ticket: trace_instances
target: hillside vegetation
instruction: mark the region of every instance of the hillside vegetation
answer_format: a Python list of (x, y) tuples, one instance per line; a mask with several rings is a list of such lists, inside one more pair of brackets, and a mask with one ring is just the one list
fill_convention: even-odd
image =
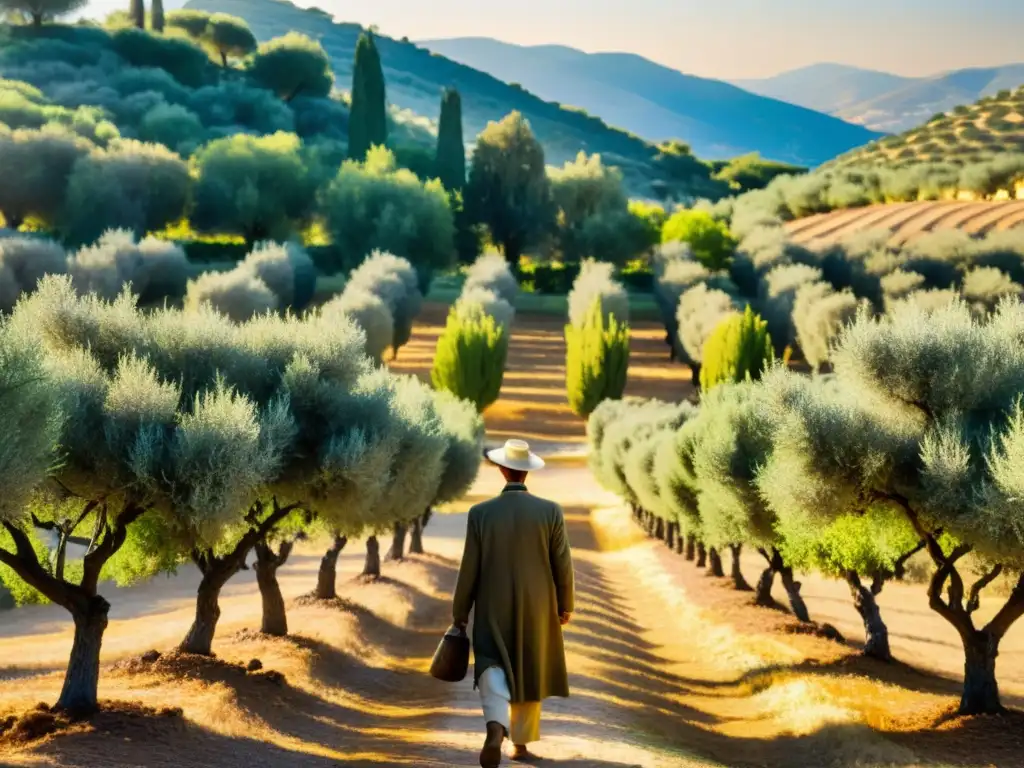
[(901, 134), (884, 138), (837, 158), (830, 166), (838, 168), (857, 166), (895, 165), (904, 166), (913, 163), (949, 161), (975, 162), (1009, 151), (1024, 151), (1024, 85), (1014, 90), (1004, 89), (993, 95), (984, 97), (972, 104), (953, 107), (947, 112), (935, 113), (931, 119)]
[[(376, 39), (387, 84), (388, 103), (433, 120), (437, 113), (439, 96), (444, 88), (456, 88), (462, 96), (464, 128), (468, 144), (493, 121), (498, 121), (513, 110), (523, 114), (544, 146), (547, 163), (556, 166), (575, 158), (580, 150), (600, 154), (607, 163), (620, 167), (632, 194), (645, 197), (662, 196), (665, 184), (677, 184), (685, 194), (700, 195), (716, 194), (719, 186), (710, 181), (708, 167), (691, 160), (680, 173), (676, 157), (664, 157), (656, 146), (636, 136), (608, 126), (600, 118), (544, 101), (516, 84), (507, 84), (492, 76), (437, 55), (410, 42), (378, 35)], [(189, 0), (185, 8), (227, 13), (246, 19), (260, 42), (294, 30), (318, 40), (328, 53), (340, 89), (350, 82), (356, 43), (363, 29), (358, 24), (334, 23), (330, 15), (317, 9), (302, 9), (285, 0)]]
[(487, 38), (459, 38), (422, 42), (426, 47), (507, 81), (519, 82), (540, 96), (585, 108), (611, 122), (652, 140), (681, 139), (690, 144), (698, 155), (715, 159), (756, 151), (770, 159), (812, 166), (820, 164), (842, 152), (878, 137), (877, 133), (803, 107), (753, 94), (726, 82), (688, 75), (631, 53), (589, 53), (562, 46), (518, 46)]
[(1024, 82), (1024, 64), (961, 69), (925, 77), (908, 77), (850, 66), (828, 63), (820, 63), (782, 73), (770, 78), (736, 81), (736, 85), (756, 93), (814, 109), (885, 133), (899, 133), (921, 123), (933, 114), (950, 110), (961, 104), (970, 103), (1007, 89), (1014, 89)]

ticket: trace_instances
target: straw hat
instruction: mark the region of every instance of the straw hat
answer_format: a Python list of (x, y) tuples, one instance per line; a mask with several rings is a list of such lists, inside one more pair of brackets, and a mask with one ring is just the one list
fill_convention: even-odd
[(491, 450), (487, 454), (487, 458), (496, 465), (514, 470), (531, 471), (543, 469), (545, 465), (544, 460), (530, 451), (529, 446), (525, 441), (512, 439), (507, 441), (503, 448)]

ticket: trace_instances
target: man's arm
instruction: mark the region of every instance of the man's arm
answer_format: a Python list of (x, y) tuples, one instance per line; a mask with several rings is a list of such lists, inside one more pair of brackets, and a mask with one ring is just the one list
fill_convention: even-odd
[(453, 617), (455, 625), (464, 627), (468, 624), (470, 612), (475, 602), (479, 574), (480, 558), (480, 546), (479, 535), (475, 512), (470, 510), (465, 543), (453, 601)]
[(565, 528), (564, 517), (561, 509), (555, 505), (555, 520), (552, 528), (550, 550), (551, 566), (556, 592), (558, 611), (563, 623), (567, 623), (568, 617), (574, 610), (574, 571), (568, 539)]

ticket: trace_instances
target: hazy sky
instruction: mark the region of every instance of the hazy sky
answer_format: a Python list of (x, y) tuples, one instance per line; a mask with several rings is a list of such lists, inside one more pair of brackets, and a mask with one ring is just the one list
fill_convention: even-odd
[[(633, 51), (685, 72), (724, 79), (762, 77), (815, 62), (834, 61), (910, 75), (928, 75), (955, 68), (1024, 62), (1024, 0), (700, 0), (512, 0), (295, 0), (299, 6), (318, 5), (341, 20), (377, 25), (384, 35), (417, 39), (484, 35), (519, 44), (561, 43), (589, 51)], [(91, 8), (108, 7), (114, 0), (93, 0)], [(166, 8), (179, 7), (183, 0), (164, 0)]]

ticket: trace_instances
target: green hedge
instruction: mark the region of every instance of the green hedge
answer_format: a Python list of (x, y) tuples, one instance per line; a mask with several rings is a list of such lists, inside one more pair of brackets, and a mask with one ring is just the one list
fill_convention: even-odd
[[(563, 295), (569, 292), (580, 271), (580, 263), (551, 263), (529, 265), (520, 270), (523, 283), (532, 283), (534, 292), (540, 294)], [(649, 268), (635, 269), (628, 269), (619, 270), (618, 277), (630, 291), (641, 293), (649, 293), (653, 291), (653, 274)]]

